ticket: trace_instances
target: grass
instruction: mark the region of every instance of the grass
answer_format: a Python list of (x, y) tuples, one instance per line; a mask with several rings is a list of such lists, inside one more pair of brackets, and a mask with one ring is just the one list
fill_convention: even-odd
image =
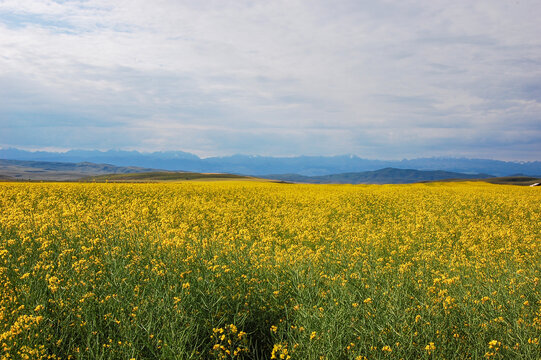
[(536, 177), (524, 176), (508, 176), (504, 177), (497, 177), (482, 179), (470, 179), (466, 180), (462, 179), (453, 179), (439, 180), (442, 182), (458, 182), (471, 181), (484, 182), (492, 184), (501, 185), (512, 185), (525, 186), (529, 186), (535, 183), (541, 183), (541, 178)]
[(232, 180), (253, 179), (249, 177), (233, 174), (211, 173), (177, 172), (142, 172), (140, 173), (116, 174), (111, 174), (87, 177), (79, 180), (85, 182), (144, 182), (167, 181), (207, 180)]
[(493, 184), (519, 185), (526, 186), (533, 185), (531, 184), (537, 183), (541, 183), (541, 178), (536, 177), (520, 176), (509, 176), (507, 177), (498, 177), (490, 179), (484, 180), (486, 181)]

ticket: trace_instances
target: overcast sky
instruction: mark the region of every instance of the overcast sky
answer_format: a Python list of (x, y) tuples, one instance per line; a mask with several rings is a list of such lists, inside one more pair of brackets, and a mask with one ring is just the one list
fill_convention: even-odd
[(67, 1), (0, 0), (0, 147), (64, 150), (71, 149), (182, 150), (205, 156), (240, 153), (278, 156), (355, 154), (367, 158), (392, 159), (433, 156), (459, 156), (513, 160), (541, 160), (541, 3), (537, 0), (373, 1), (308, 0), (262, 1), (97, 0)]

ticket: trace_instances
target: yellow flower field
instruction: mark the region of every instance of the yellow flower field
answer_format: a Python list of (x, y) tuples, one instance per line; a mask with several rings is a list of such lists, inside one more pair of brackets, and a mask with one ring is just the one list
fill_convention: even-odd
[(364, 359), (541, 359), (541, 193), (538, 188), (467, 183), (368, 186), (330, 185), (299, 185), (250, 182), (190, 182), (151, 184), (9, 183), (0, 183), (0, 359)]

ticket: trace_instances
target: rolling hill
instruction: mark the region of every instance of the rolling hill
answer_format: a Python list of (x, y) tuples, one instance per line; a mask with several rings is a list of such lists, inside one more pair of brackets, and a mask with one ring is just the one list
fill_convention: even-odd
[(220, 173), (205, 173), (183, 172), (178, 172), (161, 171), (157, 172), (148, 172), (124, 174), (112, 174), (87, 177), (78, 180), (80, 181), (87, 182), (102, 182), (106, 181), (111, 182), (148, 182), (177, 181), (200, 180), (244, 180), (257, 179), (255, 178), (246, 176)]
[(0, 179), (5, 180), (39, 180), (62, 181), (71, 181), (90, 176), (109, 174), (119, 174), (136, 173), (153, 171), (153, 169), (134, 167), (123, 167), (106, 164), (97, 164), (88, 162), (74, 163), (58, 162), (36, 161), (4, 160), (0, 159)]
[(76, 163), (33, 161), (5, 160), (0, 160), (0, 181), (15, 181), (20, 180), (43, 181), (68, 181), (101, 182), (109, 181), (114, 182), (138, 182), (171, 181), (235, 179), (239, 180), (244, 179), (255, 179), (251, 177), (239, 175), (219, 173), (200, 173), (177, 171), (166, 171), (149, 168), (133, 167), (123, 167), (106, 164), (96, 164), (88, 162)]
[(358, 172), (346, 173), (318, 176), (304, 176), (296, 174), (283, 174), (262, 176), (265, 178), (298, 183), (333, 184), (402, 184), (419, 182), (424, 181), (437, 181), (449, 179), (487, 179), (494, 176), (483, 174), (470, 174), (442, 171), (425, 171), (410, 169), (385, 168), (376, 171)]

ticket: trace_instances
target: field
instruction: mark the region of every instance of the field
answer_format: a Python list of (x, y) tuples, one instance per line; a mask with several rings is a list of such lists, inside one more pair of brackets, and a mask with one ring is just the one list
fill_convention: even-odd
[(140, 184), (72, 183), (0, 183), (0, 359), (231, 359), (539, 359), (541, 352), (541, 190), (537, 188), (472, 183), (446, 183), (372, 186), (326, 185), (301, 185), (226, 181)]

